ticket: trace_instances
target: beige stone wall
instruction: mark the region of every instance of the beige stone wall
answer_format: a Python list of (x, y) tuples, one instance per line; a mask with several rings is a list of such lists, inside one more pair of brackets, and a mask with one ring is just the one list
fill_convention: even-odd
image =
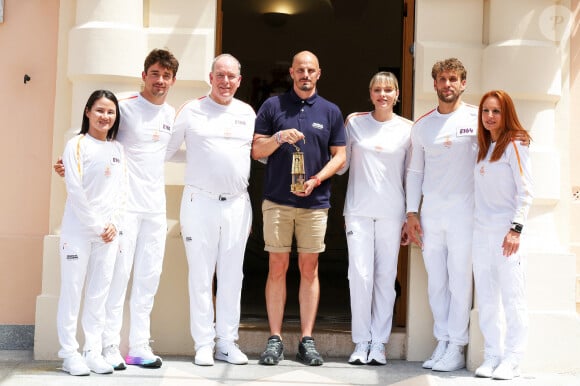
[[(80, 128), (82, 108), (88, 96), (95, 88), (107, 88), (118, 94), (140, 90), (144, 58), (152, 48), (165, 48), (171, 50), (180, 61), (176, 84), (169, 93), (168, 102), (177, 108), (186, 101), (207, 94), (211, 59), (215, 56), (216, 0), (195, 1), (167, 0), (100, 0), (96, 6), (94, 0), (62, 0), (60, 7), (59, 44), (58, 53), (59, 62), (55, 102), (60, 108), (56, 110), (53, 138), (54, 143), (52, 160), (60, 155), (67, 139)], [(179, 209), (183, 179), (183, 166), (167, 164), (167, 196), (169, 229), (163, 275), (152, 316), (152, 338), (157, 341), (153, 346), (160, 353), (191, 354), (193, 347), (188, 327), (189, 313), (186, 279), (187, 266), (178, 227)], [(50, 209), (50, 231), (44, 239), (42, 282), (42, 293), (38, 296), (36, 310), (35, 359), (55, 359), (59, 345), (56, 334), (56, 312), (60, 285), (59, 275), (58, 234), (66, 196), (62, 179), (49, 172), (53, 188)], [(52, 164), (47, 158), (45, 166)], [(82, 345), (82, 332), (79, 336)]]
[[(575, 63), (569, 53), (579, 52), (570, 48), (571, 33), (577, 33), (577, 28), (567, 32), (564, 26), (578, 26), (571, 18), (572, 3), (564, 1), (556, 3), (548, 0), (516, 0), (508, 2), (501, 0), (417, 0), (415, 118), (436, 104), (430, 72), (432, 64), (437, 60), (452, 56), (460, 58), (468, 69), (466, 101), (478, 105), (480, 95), (491, 89), (504, 89), (512, 95), (524, 126), (530, 130), (534, 139), (531, 149), (535, 188), (535, 199), (526, 227), (528, 234), (528, 303), (530, 311), (530, 332), (529, 345), (523, 365), (525, 369), (541, 370), (569, 370), (577, 367), (576, 359), (580, 354), (580, 323), (575, 308), (576, 256), (571, 253), (569, 236), (571, 199), (570, 162), (570, 139), (578, 136), (570, 122), (578, 119), (577, 100), (570, 92), (570, 80), (577, 76), (578, 58)], [(413, 249), (410, 258), (410, 295), (407, 360), (420, 360), (426, 358), (435, 346), (433, 340), (425, 339), (421, 331), (430, 330), (433, 322), (424, 316), (425, 293), (414, 284), (426, 280), (419, 250)], [(483, 350), (475, 305), (472, 313), (468, 351), (468, 368), (474, 369), (481, 363)]]
[[(118, 93), (139, 89), (143, 58), (152, 47), (167, 47), (182, 61), (176, 82), (168, 101), (177, 107), (187, 100), (206, 93), (210, 59), (215, 55), (216, 1), (152, 0), (101, 0), (96, 7), (93, 0), (37, 0), (28, 2), (11, 2), (0, 28), (0, 49), (18, 53), (12, 61), (8, 60), (10, 97), (0, 94), (5, 127), (18, 128), (13, 131), (6, 130), (9, 140), (3, 157), (5, 166), (19, 162), (17, 167), (6, 169), (12, 185), (1, 193), (4, 202), (0, 251), (3, 266), (12, 268), (2, 274), (0, 302), (2, 323), (34, 323), (33, 297), (37, 294), (35, 355), (37, 359), (55, 359), (58, 347), (54, 322), (59, 289), (58, 236), (65, 196), (63, 181), (52, 173), (50, 165), (62, 151), (65, 141), (79, 127), (82, 105), (92, 89), (107, 87)], [(532, 330), (529, 354), (525, 365), (534, 370), (569, 369), (578, 354), (580, 328), (575, 310), (575, 283), (576, 261), (580, 245), (578, 200), (573, 200), (574, 186), (580, 186), (580, 178), (577, 128), (580, 122), (579, 37), (577, 28), (570, 33), (571, 40), (556, 40), (547, 35), (540, 16), (555, 3), (545, 0), (416, 0), (416, 26), (414, 111), (416, 116), (436, 105), (430, 72), (431, 64), (438, 59), (456, 55), (463, 60), (469, 70), (466, 102), (477, 103), (481, 94), (489, 88), (502, 87), (515, 97), (520, 115), (534, 137), (533, 163), (536, 171), (537, 199), (530, 217), (529, 228), (536, 240), (532, 247), (529, 281)], [(187, 266), (179, 233), (178, 218), (183, 168), (168, 164), (167, 184), (169, 231), (163, 275), (152, 318), (153, 345), (160, 354), (192, 354), (193, 346), (188, 329), (189, 318), (186, 279)], [(409, 267), (409, 298), (407, 336), (407, 360), (422, 360), (430, 354), (434, 344), (431, 334), (432, 321), (426, 297), (426, 279), (420, 251), (412, 249)], [(35, 25), (42, 26), (42, 44), (33, 50), (18, 47), (6, 36), (29, 36)], [(474, 308), (469, 355), (469, 367), (477, 365), (481, 357), (482, 345), (477, 326), (477, 312)], [(572, 12), (578, 25), (578, 0), (559, 2)], [(24, 67), (34, 69), (32, 82), (25, 86), (20, 82)], [(18, 12), (26, 13), (26, 23), (11, 24)], [(55, 16), (30, 23), (30, 13)], [(22, 109), (34, 105), (34, 114), (8, 114)]]
[(572, 24), (577, 27), (571, 31), (570, 52), (570, 109), (570, 123), (571, 133), (569, 145), (570, 157), (570, 170), (571, 188), (569, 192), (572, 198), (572, 204), (570, 214), (570, 226), (569, 230), (571, 251), (576, 255), (577, 267), (576, 291), (577, 311), (580, 312), (580, 150), (580, 135), (578, 135), (580, 127), (580, 92), (580, 30), (577, 26), (580, 25), (580, 1), (576, 0), (571, 2), (571, 9), (576, 21)]
[[(33, 0), (24, 2), (5, 2), (3, 20), (0, 24), (0, 50), (2, 58), (3, 90), (0, 94), (0, 113), (2, 117), (3, 147), (0, 158), (4, 167), (2, 188), (0, 192), (0, 267), (0, 325), (34, 325), (35, 299), (40, 292), (43, 239), (48, 230), (50, 187), (50, 164), (52, 156), (52, 128), (54, 105), (59, 0)], [(29, 74), (31, 80), (24, 84), (24, 75)]]

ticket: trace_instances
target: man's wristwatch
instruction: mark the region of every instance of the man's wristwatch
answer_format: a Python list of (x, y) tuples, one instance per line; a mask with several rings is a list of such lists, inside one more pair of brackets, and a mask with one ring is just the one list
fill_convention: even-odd
[(512, 222), (511, 227), (510, 229), (515, 232), (517, 233), (521, 233), (523, 229), (523, 225), (518, 223)]

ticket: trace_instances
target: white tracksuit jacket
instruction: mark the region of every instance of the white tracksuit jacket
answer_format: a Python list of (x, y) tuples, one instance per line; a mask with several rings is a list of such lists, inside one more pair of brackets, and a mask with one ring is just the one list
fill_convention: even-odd
[(478, 112), (475, 106), (463, 104), (455, 111), (448, 114), (441, 114), (435, 109), (417, 120), (412, 129), (412, 154), (407, 176), (407, 212), (416, 212), (423, 196), (421, 211), (421, 222), (424, 234), (423, 243), (423, 256), (428, 277), (428, 291), (430, 304), (434, 319), (434, 337), (440, 341), (448, 341), (452, 344), (463, 345), (468, 344), (468, 331), (469, 315), (472, 304), (472, 261), (471, 257), (473, 230), (473, 169), (477, 153), (477, 126)]
[[(167, 158), (171, 160), (185, 140), (186, 160), (185, 183), (180, 212), (181, 229), (189, 267), (190, 326), (196, 349), (206, 345), (214, 345), (215, 338), (222, 342), (235, 342), (238, 338), (244, 252), (251, 225), (252, 217), (250, 201), (247, 191), (251, 162), (250, 153), (254, 130), (255, 113), (249, 105), (236, 99), (227, 105), (218, 104), (208, 96), (184, 104), (177, 114), (174, 127), (175, 132), (168, 146)], [(215, 328), (212, 289), (214, 271), (217, 275)]]
[(405, 204), (404, 181), (406, 163), (410, 154), (410, 133), (412, 122), (396, 115), (390, 120), (383, 122), (375, 120), (370, 112), (350, 114), (346, 121), (347, 146), (346, 150), (347, 158), (346, 165), (338, 174), (342, 174), (349, 170), (349, 176), (344, 211), (349, 258), (349, 268), (348, 273), (351, 303), (352, 323), (352, 338), (354, 343), (368, 342), (387, 343), (391, 332), (394, 302), (396, 298), (395, 285), (401, 231), (405, 216)]
[(61, 348), (58, 355), (62, 358), (68, 358), (77, 352), (79, 345), (76, 338), (77, 321), (83, 289), (85, 287), (85, 297), (82, 320), (85, 337), (84, 351), (94, 350), (100, 353), (102, 347), (101, 338), (105, 323), (105, 304), (111, 282), (118, 246), (118, 236), (111, 243), (103, 243), (101, 236), (107, 224), (114, 224), (118, 230), (126, 199), (126, 181), (125, 158), (122, 145), (116, 141), (104, 141), (96, 139), (87, 134), (75, 136), (67, 142), (63, 155), (63, 161), (66, 171), (65, 179), (67, 194), (60, 239), (61, 273), (61, 286), (57, 317), (57, 328)]
[(528, 146), (523, 146), (517, 141), (512, 141), (498, 161), (490, 162), (489, 159), (495, 147), (493, 142), (485, 159), (476, 164), (474, 169), (475, 191), (475, 217), (473, 251), (473, 267), (478, 305), (480, 327), (484, 337), (484, 349), (486, 357), (508, 357), (516, 361), (521, 360), (526, 344), (528, 324), (527, 309), (525, 299), (525, 259), (522, 247), (525, 242), (525, 236), (521, 237), (519, 251), (508, 257), (504, 256), (502, 245), (504, 238), (508, 233), (512, 222), (525, 224), (528, 212), (532, 202), (532, 186), (531, 165)]

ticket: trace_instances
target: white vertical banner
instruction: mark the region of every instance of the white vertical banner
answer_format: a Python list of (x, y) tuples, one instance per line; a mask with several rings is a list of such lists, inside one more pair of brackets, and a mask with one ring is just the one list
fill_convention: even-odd
[(4, 0), (0, 0), (0, 23), (3, 23), (4, 13)]

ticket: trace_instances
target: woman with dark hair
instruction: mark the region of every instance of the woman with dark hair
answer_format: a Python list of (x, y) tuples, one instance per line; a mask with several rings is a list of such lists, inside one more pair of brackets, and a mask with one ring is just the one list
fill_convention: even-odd
[[(80, 133), (67, 142), (63, 155), (63, 162), (67, 172), (65, 177), (67, 197), (62, 223), (60, 243), (61, 271), (61, 285), (57, 317), (58, 335), (61, 347), (58, 354), (64, 360), (62, 369), (72, 375), (89, 375), (90, 371), (103, 374), (113, 373), (113, 367), (105, 361), (101, 354), (102, 346), (101, 341), (105, 320), (105, 305), (113, 273), (118, 246), (117, 240), (118, 226), (125, 195), (125, 165), (123, 148), (115, 139), (119, 126), (120, 119), (118, 102), (112, 91), (98, 90), (91, 94), (84, 109)], [(82, 320), (85, 342), (82, 357), (78, 352), (79, 345), (76, 336), (77, 323), (83, 287), (85, 287), (85, 296)]]
[[(519, 121), (512, 99), (504, 90), (493, 90), (483, 95), (479, 106), (477, 163), (474, 170), (475, 186), (475, 218), (473, 244), (473, 266), (479, 313), (479, 323), (484, 339), (484, 362), (475, 372), (475, 376), (499, 379), (510, 379), (519, 376), (519, 366), (527, 341), (527, 309), (525, 301), (525, 258), (520, 249), (520, 238), (532, 200), (532, 188), (531, 165), (528, 145), (531, 138)], [(523, 143), (512, 138), (523, 139)]]
[[(114, 117), (110, 128), (106, 130), (105, 135), (106, 140), (109, 141), (116, 139), (120, 123), (120, 116), (119, 105), (116, 96), (111, 91), (105, 90), (97, 90), (92, 93), (87, 101), (83, 115), (81, 127), (79, 134), (83, 135), (88, 134), (100, 140), (101, 135), (94, 131), (90, 134), (91, 126), (90, 113), (96, 102), (98, 101), (106, 105), (104, 106), (100, 106), (97, 112), (102, 114), (104, 111), (104, 107), (111, 108), (111, 111), (106, 112), (107, 116)], [(111, 102), (114, 106), (114, 111), (112, 110)], [(95, 125), (92, 130), (98, 130)]]

